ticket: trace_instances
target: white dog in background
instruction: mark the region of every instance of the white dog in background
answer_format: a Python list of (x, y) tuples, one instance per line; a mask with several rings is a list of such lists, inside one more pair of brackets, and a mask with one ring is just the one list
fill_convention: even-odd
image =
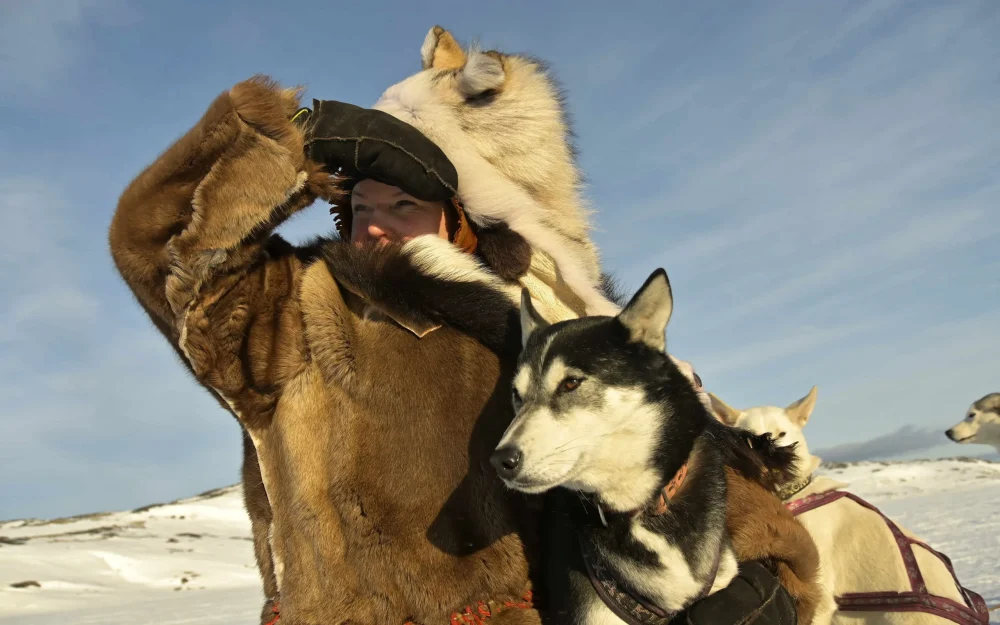
[(725, 423), (759, 433), (769, 433), (780, 442), (789, 445), (795, 443), (800, 477), (795, 483), (785, 485), (778, 494), (812, 536), (821, 556), (821, 581), (836, 601), (818, 611), (813, 623), (918, 625), (943, 625), (947, 623), (988, 624), (989, 616), (982, 598), (962, 587), (953, 572), (949, 561), (909, 531), (886, 517), (875, 507), (845, 490), (848, 485), (815, 473), (822, 461), (809, 452), (803, 430), (815, 407), (817, 390), (814, 386), (807, 395), (786, 407), (760, 406), (743, 410), (734, 409), (709, 392), (714, 413)]
[(1000, 393), (991, 393), (982, 397), (970, 406), (964, 419), (944, 433), (948, 438), (960, 444), (981, 444), (993, 446), (1000, 454)]

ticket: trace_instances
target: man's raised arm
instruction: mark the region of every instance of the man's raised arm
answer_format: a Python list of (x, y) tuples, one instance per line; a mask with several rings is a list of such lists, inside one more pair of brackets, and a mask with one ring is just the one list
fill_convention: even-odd
[(111, 253), (119, 272), (158, 327), (176, 342), (178, 314), (199, 284), (212, 272), (233, 272), (249, 266), (259, 258), (263, 243), (278, 224), (319, 197), (331, 198), (335, 194), (332, 177), (303, 155), (303, 131), (291, 121), (300, 103), (298, 90), (282, 88), (268, 78), (258, 76), (238, 84), (215, 99), (199, 122), (134, 179), (122, 194), (108, 233)]

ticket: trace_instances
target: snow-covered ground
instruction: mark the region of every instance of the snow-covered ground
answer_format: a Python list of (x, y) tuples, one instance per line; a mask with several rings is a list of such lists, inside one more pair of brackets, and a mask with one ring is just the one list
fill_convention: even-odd
[[(0, 624), (35, 625), (247, 625), (257, 622), (262, 596), (253, 557), (249, 526), (238, 487), (228, 487), (175, 503), (129, 512), (117, 512), (48, 521), (13, 521), (0, 523)], [(1000, 603), (1000, 464), (978, 460), (936, 460), (895, 463), (864, 463), (825, 467), (822, 472), (852, 484), (851, 489), (950, 556), (964, 585), (982, 594), (990, 606)], [(1000, 623), (1000, 611), (994, 611), (993, 622)]]

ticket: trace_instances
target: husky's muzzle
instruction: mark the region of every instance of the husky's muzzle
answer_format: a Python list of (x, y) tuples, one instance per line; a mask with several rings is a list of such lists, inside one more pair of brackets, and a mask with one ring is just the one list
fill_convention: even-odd
[(958, 437), (955, 433), (953, 428), (945, 432), (946, 436), (951, 440), (958, 443), (966, 442), (974, 438), (975, 434), (969, 436), (963, 437)]
[(521, 462), (523, 455), (521, 451), (518, 447), (509, 445), (497, 449), (490, 455), (490, 462), (502, 479), (506, 481), (512, 481), (516, 478), (522, 466)]

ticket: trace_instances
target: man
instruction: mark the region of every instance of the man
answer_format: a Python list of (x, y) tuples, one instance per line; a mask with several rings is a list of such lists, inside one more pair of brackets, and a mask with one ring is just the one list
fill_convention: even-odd
[[(518, 241), (501, 227), (476, 231), (463, 216), (455, 172), (442, 152), (414, 129), (388, 117), (337, 105), (301, 112), (295, 93), (259, 77), (239, 84), (218, 97), (199, 122), (131, 183), (122, 196), (109, 233), (113, 260), (133, 293), (200, 383), (237, 417), (248, 435), (245, 476), (260, 474), (259, 487), (247, 479), (247, 503), (254, 521), (255, 545), (269, 597), (281, 596), (281, 624), (445, 622), (469, 606), (485, 606), (496, 622), (537, 623), (539, 616), (524, 599), (531, 590), (536, 513), (532, 506), (503, 489), (484, 461), (511, 416), (508, 395), (511, 360), (455, 330), (380, 298), (378, 286), (344, 282), (324, 249), (337, 241), (296, 249), (271, 233), (282, 221), (320, 197), (339, 204), (345, 199), (343, 180), (326, 173), (340, 166), (359, 183), (351, 189), (350, 236), (360, 251), (349, 262), (363, 262), (372, 241), (385, 248), (399, 247), (410, 268), (440, 281), (458, 276), (458, 289), (474, 280), (498, 282), (465, 258), (476, 254), (490, 265), (489, 237)], [(746, 613), (789, 603), (766, 572), (750, 570), (742, 585), (698, 605), (718, 621), (719, 600)], [(378, 127), (395, 141), (374, 146), (365, 164), (366, 140)], [(345, 130), (351, 141), (324, 140), (319, 129)], [(756, 622), (789, 622), (786, 608), (769, 619)], [(343, 115), (366, 122), (364, 133)], [(347, 144), (353, 159), (338, 151)], [(366, 316), (373, 306), (383, 315)]]

